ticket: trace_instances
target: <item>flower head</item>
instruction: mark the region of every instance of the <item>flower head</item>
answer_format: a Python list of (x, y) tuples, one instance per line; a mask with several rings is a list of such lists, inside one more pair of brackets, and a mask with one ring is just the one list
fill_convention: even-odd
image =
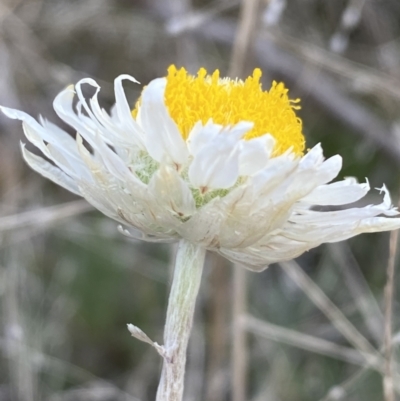
[[(110, 115), (100, 107), (97, 99), (100, 88), (94, 80), (87, 78), (61, 92), (53, 102), (56, 114), (77, 131), (76, 139), (41, 117), (40, 122), (23, 112), (2, 107), (8, 117), (22, 120), (25, 135), (53, 164), (30, 152), (22, 145), (23, 157), (33, 169), (65, 188), (85, 198), (100, 211), (129, 228), (120, 231), (136, 238), (155, 241), (171, 241), (182, 238), (219, 253), (254, 270), (262, 270), (270, 263), (291, 259), (324, 242), (337, 242), (361, 233), (396, 229), (400, 227), (400, 218), (392, 218), (399, 213), (392, 206), (388, 191), (383, 186), (384, 198), (382, 204), (332, 211), (315, 211), (313, 206), (338, 206), (356, 202), (370, 190), (368, 182), (360, 184), (352, 178), (330, 183), (340, 172), (342, 160), (338, 155), (325, 160), (319, 144), (306, 152), (301, 120), (296, 115), (299, 100), (290, 100), (284, 84), (274, 82), (269, 91), (263, 91), (260, 82), (261, 72), (258, 68), (245, 81), (220, 78), (218, 70), (209, 76), (204, 68), (195, 76), (189, 75), (185, 69), (170, 66), (167, 77), (153, 80), (143, 90), (133, 111), (127, 102), (122, 85), (123, 80), (138, 81), (127, 75), (122, 75), (115, 80), (116, 103)], [(86, 83), (97, 90), (88, 102), (83, 95), (81, 88)], [(74, 109), (73, 102), (75, 92), (79, 101)]]

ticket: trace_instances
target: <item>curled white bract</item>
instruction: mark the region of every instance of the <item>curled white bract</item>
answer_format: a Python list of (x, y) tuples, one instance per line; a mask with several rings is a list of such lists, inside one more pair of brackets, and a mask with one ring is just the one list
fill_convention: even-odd
[[(370, 188), (368, 182), (359, 184), (352, 178), (330, 183), (339, 173), (342, 163), (340, 155), (325, 160), (319, 143), (303, 156), (297, 156), (289, 150), (278, 156), (273, 156), (275, 141), (269, 133), (253, 139), (244, 139), (244, 135), (253, 127), (252, 121), (243, 121), (231, 126), (221, 126), (210, 120), (206, 123), (196, 123), (185, 140), (164, 103), (165, 78), (155, 79), (143, 90), (137, 116), (133, 117), (122, 86), (122, 80), (138, 81), (124, 74), (115, 80), (116, 103), (110, 115), (100, 107), (97, 96), (100, 89), (93, 79), (83, 79), (74, 87), (68, 87), (57, 96), (54, 102), (54, 108), (59, 117), (76, 130), (76, 139), (45, 119), (36, 120), (24, 112), (3, 107), (1, 109), (8, 117), (21, 120), (27, 140), (37, 147), (50, 162), (32, 153), (22, 145), (23, 158), (34, 170), (70, 191), (83, 197), (100, 211), (123, 225), (122, 232), (133, 237), (151, 241), (170, 241), (183, 238), (216, 252), (253, 270), (260, 271), (272, 263), (291, 259), (322, 243), (340, 241), (361, 233), (396, 229), (400, 227), (400, 219), (395, 217), (398, 213), (392, 206), (388, 191), (383, 186), (384, 198), (381, 204), (362, 207), (339, 208), (365, 197)], [(96, 94), (88, 101), (82, 94), (82, 84), (95, 87)], [(314, 206), (335, 206), (336, 211), (321, 211)], [(78, 98), (77, 106), (72, 106), (75, 92)]]

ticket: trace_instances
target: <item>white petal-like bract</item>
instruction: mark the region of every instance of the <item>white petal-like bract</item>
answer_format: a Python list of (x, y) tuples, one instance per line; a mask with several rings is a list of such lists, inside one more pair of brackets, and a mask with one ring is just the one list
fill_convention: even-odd
[[(83, 79), (74, 87), (79, 101), (75, 108), (73, 102), (75, 93), (73, 87), (68, 87), (55, 98), (54, 107), (59, 117), (76, 130), (76, 139), (43, 118), (36, 120), (24, 112), (1, 107), (4, 114), (11, 118), (22, 120), (26, 139), (44, 154), (45, 159), (29, 151), (22, 145), (23, 157), (32, 169), (72, 192), (85, 198), (95, 207), (124, 226), (121, 231), (126, 235), (151, 241), (166, 242), (183, 238), (216, 252), (255, 271), (260, 271), (272, 263), (291, 259), (322, 243), (340, 241), (361, 233), (396, 229), (400, 227), (400, 218), (394, 217), (399, 213), (392, 206), (388, 190), (383, 186), (383, 200), (381, 204), (343, 209), (342, 205), (354, 203), (366, 195), (370, 189), (369, 182), (359, 184), (353, 177), (331, 183), (339, 173), (342, 163), (340, 155), (324, 160), (321, 144), (317, 145), (302, 156), (290, 149), (274, 155), (276, 137), (269, 133), (250, 139), (245, 136), (253, 127), (253, 121), (244, 121), (224, 126), (212, 120), (195, 122), (187, 136), (182, 135), (179, 126), (173, 119), (165, 102), (166, 78), (158, 78), (144, 88), (137, 106), (137, 114), (132, 114), (121, 84), (123, 80), (138, 81), (127, 75), (122, 75), (115, 80), (116, 105), (110, 115), (98, 103), (99, 85), (92, 79)], [(95, 88), (95, 94), (88, 101), (82, 94), (81, 85), (89, 85)], [(325, 207), (334, 206), (334, 210)]]

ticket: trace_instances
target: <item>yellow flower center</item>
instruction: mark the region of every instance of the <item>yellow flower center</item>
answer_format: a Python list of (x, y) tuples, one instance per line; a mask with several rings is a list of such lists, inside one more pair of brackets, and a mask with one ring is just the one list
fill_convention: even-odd
[[(298, 155), (302, 155), (305, 147), (305, 141), (302, 131), (302, 120), (295, 115), (295, 110), (300, 109), (299, 99), (293, 100), (288, 99), (288, 92), (283, 83), (273, 82), (270, 91), (264, 91), (260, 82), (262, 73), (260, 69), (255, 69), (252, 76), (248, 77), (245, 81), (226, 78), (220, 78), (218, 69), (214, 71), (212, 75), (207, 75), (207, 71), (203, 68), (199, 69), (197, 76), (192, 76), (183, 68), (178, 69), (173, 65), (168, 68), (167, 83), (165, 91), (165, 102), (171, 117), (177, 124), (183, 138), (187, 139), (190, 132), (196, 122), (200, 121), (204, 124), (211, 118), (214, 123), (226, 126), (230, 126), (243, 121), (254, 122), (254, 127), (245, 135), (245, 139), (249, 139), (267, 134), (271, 134), (276, 140), (274, 155), (281, 154), (290, 148)], [(137, 114), (135, 109), (132, 114)]]

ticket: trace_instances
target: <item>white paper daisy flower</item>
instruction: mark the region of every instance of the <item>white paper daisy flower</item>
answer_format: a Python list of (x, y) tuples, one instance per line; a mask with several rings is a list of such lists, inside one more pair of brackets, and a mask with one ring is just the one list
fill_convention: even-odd
[[(396, 229), (400, 227), (400, 219), (391, 217), (399, 214), (392, 206), (388, 191), (383, 187), (384, 196), (382, 204), (331, 211), (317, 211), (313, 206), (339, 206), (356, 202), (370, 190), (368, 183), (359, 184), (352, 178), (330, 183), (339, 174), (343, 159), (338, 155), (325, 160), (319, 144), (306, 152), (301, 120), (294, 114), (299, 100), (291, 101), (283, 84), (274, 82), (269, 91), (263, 91), (260, 82), (261, 71), (257, 69), (244, 81), (220, 78), (217, 70), (210, 76), (201, 68), (196, 77), (171, 65), (167, 77), (152, 80), (143, 90), (133, 112), (126, 99), (122, 84), (124, 80), (138, 82), (129, 75), (121, 75), (115, 81), (116, 104), (110, 115), (100, 107), (97, 99), (100, 88), (94, 80), (87, 78), (61, 92), (54, 101), (54, 108), (59, 117), (76, 130), (76, 140), (55, 125), (42, 118), (38, 122), (26, 113), (2, 107), (2, 111), (10, 118), (22, 120), (26, 138), (41, 151), (50, 162), (30, 152), (22, 145), (23, 156), (28, 164), (36, 171), (72, 192), (81, 196), (106, 215), (118, 221), (125, 227), (122, 231), (134, 237), (152, 241), (173, 241), (181, 238), (218, 253), (253, 270), (260, 271), (272, 263), (291, 259), (322, 243), (340, 241), (361, 233)], [(88, 102), (82, 94), (82, 85), (89, 85), (97, 89), (95, 94)], [(73, 107), (75, 93), (79, 99)]]

